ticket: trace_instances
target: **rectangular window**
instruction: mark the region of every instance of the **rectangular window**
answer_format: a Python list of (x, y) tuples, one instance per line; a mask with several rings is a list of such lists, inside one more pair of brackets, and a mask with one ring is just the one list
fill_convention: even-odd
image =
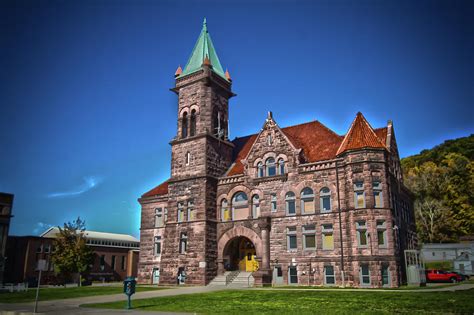
[(276, 194), (271, 194), (271, 212), (276, 212), (277, 210), (277, 198)]
[(366, 221), (357, 221), (356, 223), (356, 227), (357, 237), (358, 247), (366, 247), (368, 243), (367, 240), (367, 228)]
[(377, 220), (377, 237), (378, 245), (381, 247), (387, 246), (387, 237), (386, 222), (383, 220)]
[(51, 252), (50, 248), (51, 250), (51, 245), (49, 244), (44, 244), (44, 253), (49, 253)]
[(159, 256), (161, 253), (161, 236), (157, 236), (155, 237), (155, 241), (154, 248), (155, 248), (154, 252), (155, 256)]
[(380, 208), (383, 206), (382, 201), (382, 186), (380, 182), (373, 182), (373, 187), (374, 201), (374, 205), (376, 208)]
[(382, 286), (390, 286), (390, 277), (389, 266), (387, 265), (382, 265), (381, 273), (382, 275)]
[(115, 270), (116, 258), (116, 256), (112, 255), (111, 264), (111, 269), (114, 270)]
[(288, 272), (289, 284), (297, 284), (298, 282), (297, 268), (294, 266), (290, 266)]
[(333, 250), (334, 248), (333, 228), (331, 224), (326, 224), (322, 226), (322, 249), (325, 250)]
[(187, 234), (183, 232), (183, 233), (180, 234), (179, 252), (181, 254), (186, 254), (187, 250)]
[(100, 264), (100, 269), (102, 269), (102, 271), (105, 267), (105, 255), (101, 255), (100, 257), (100, 261), (99, 266)]
[(316, 249), (316, 230), (315, 225), (306, 225), (308, 226), (303, 226), (303, 248), (306, 249), (312, 250)]
[(180, 202), (179, 204), (178, 202), (178, 222), (184, 222), (185, 220), (185, 214), (184, 203)]
[(307, 198), (301, 199), (302, 209), (304, 214), (313, 213), (315, 212), (314, 202), (314, 198), (312, 196), (311, 198)]
[(162, 208), (159, 208), (155, 209), (155, 227), (162, 227), (164, 225), (163, 214), (163, 210)]
[(122, 270), (126, 270), (126, 256), (121, 256), (121, 268)]
[(231, 219), (231, 212), (229, 208), (227, 207), (223, 209), (223, 221), (230, 221)]
[(253, 203), (252, 206), (252, 216), (253, 218), (257, 218), (260, 217), (260, 208), (259, 203)]
[(365, 208), (365, 194), (364, 189), (363, 182), (355, 182), (354, 185), (354, 198), (355, 208)]
[(329, 285), (333, 285), (335, 284), (335, 280), (334, 267), (332, 266), (324, 266), (324, 284)]
[(294, 215), (296, 214), (295, 199), (287, 199), (286, 201), (287, 215)]
[(194, 221), (196, 219), (195, 216), (194, 202), (193, 200), (189, 200), (187, 205), (188, 205), (187, 213), (188, 211), (187, 220), (190, 221)]
[(360, 268), (360, 282), (362, 286), (368, 286), (371, 284), (370, 275), (369, 265), (365, 264), (362, 264)]
[(293, 251), (297, 250), (297, 242), (296, 227), (288, 227), (287, 230), (287, 248), (289, 251)]
[(321, 212), (329, 212), (331, 211), (331, 207), (330, 196), (321, 196), (320, 198), (321, 202), (320, 206), (321, 208)]

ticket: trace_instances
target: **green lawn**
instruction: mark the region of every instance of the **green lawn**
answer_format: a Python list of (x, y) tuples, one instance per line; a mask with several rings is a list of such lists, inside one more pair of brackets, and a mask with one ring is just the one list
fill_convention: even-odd
[[(336, 313), (369, 314), (394, 313), (417, 314), (434, 314), (459, 313), (472, 314), (474, 310), (474, 290), (451, 292), (429, 292), (425, 293), (419, 292), (389, 292), (385, 291), (373, 292), (325, 291), (268, 290), (229, 290), (207, 293), (135, 300), (131, 303), (136, 310), (150, 311), (195, 312), (202, 314), (233, 314), (237, 313), (246, 314), (332, 314)], [(87, 307), (120, 309), (124, 309), (124, 302), (83, 305)]]
[[(117, 294), (124, 292), (122, 286), (86, 286), (84, 287), (62, 288), (44, 288), (40, 289), (39, 299), (40, 301), (72, 298), (89, 296)], [(30, 302), (35, 300), (36, 292), (36, 288), (31, 288), (26, 292), (4, 292), (0, 293), (0, 303), (15, 303)], [(148, 287), (137, 287), (137, 292), (161, 289), (164, 288)]]

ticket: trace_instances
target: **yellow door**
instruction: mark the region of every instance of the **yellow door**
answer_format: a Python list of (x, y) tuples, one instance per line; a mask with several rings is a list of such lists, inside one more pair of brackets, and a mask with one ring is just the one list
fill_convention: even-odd
[(253, 272), (258, 270), (258, 263), (255, 258), (256, 258), (256, 253), (254, 249), (251, 249), (246, 251), (246, 260), (245, 271), (249, 272)]

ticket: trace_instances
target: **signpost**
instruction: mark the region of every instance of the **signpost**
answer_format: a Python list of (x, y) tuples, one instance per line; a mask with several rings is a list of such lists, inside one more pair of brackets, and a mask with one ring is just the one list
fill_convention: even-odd
[(131, 303), (131, 294), (132, 296), (135, 292), (136, 288), (136, 281), (134, 277), (128, 277), (124, 280), (123, 285), (124, 283), (123, 291), (127, 296), (128, 297), (128, 301), (126, 309), (130, 309), (132, 308)]
[(41, 279), (42, 271), (46, 271), (47, 269), (47, 264), (46, 260), (42, 259), (41, 258), (38, 262), (37, 269), (39, 272), (37, 287), (36, 296), (35, 300), (34, 313), (37, 313), (37, 309), (39, 296), (39, 292)]

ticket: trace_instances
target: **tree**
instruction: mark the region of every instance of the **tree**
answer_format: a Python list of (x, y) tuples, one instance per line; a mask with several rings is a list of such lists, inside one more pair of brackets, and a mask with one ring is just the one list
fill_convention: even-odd
[(54, 250), (51, 258), (55, 267), (55, 271), (61, 274), (66, 278), (74, 274), (78, 274), (78, 285), (81, 286), (82, 275), (89, 267), (93, 261), (93, 252), (91, 248), (86, 245), (86, 239), (84, 234), (85, 228), (85, 222), (78, 217), (75, 221), (64, 223), (63, 228), (59, 227), (59, 234), (54, 242)]

